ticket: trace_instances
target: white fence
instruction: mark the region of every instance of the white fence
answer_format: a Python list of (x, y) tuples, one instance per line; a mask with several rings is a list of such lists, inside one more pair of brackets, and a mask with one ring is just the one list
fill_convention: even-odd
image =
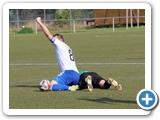
[[(94, 21), (90, 22), (90, 24), (86, 24), (87, 19), (88, 20), (87, 18), (85, 19), (75, 19), (53, 20), (47, 20), (43, 21), (47, 27), (51, 30), (57, 31), (61, 31), (68, 30), (74, 33), (76, 33), (77, 30), (81, 30), (87, 28), (95, 27), (94, 25)], [(115, 29), (118, 24), (114, 22), (117, 20), (115, 19), (125, 19), (126, 22), (122, 24), (128, 29), (130, 25), (131, 30), (133, 26), (133, 19), (136, 19), (136, 25), (138, 28), (140, 24), (139, 21), (140, 18), (145, 18), (145, 16), (135, 16), (133, 17), (115, 17), (99, 18), (89, 18), (89, 19), (94, 20), (112, 20), (112, 23), (110, 24), (106, 24), (103, 26), (110, 26), (112, 27), (112, 31), (115, 31)], [(12, 31), (18, 31), (24, 28), (24, 27), (28, 27), (32, 28), (35, 32), (36, 35), (40, 30), (41, 30), (39, 26), (38, 26), (36, 21), (34, 20), (25, 20), (21, 21), (17, 20), (18, 21), (10, 21), (9, 24), (9, 30)], [(131, 21), (128, 21), (129, 20)], [(135, 23), (134, 24), (135, 26)]]

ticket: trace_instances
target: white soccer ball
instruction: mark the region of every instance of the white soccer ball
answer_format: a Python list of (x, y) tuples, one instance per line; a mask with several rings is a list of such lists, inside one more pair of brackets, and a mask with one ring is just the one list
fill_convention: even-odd
[(22, 28), (25, 28), (25, 26), (22, 26)]
[(51, 86), (50, 81), (48, 80), (41, 80), (39, 84), (39, 89), (42, 91), (49, 91)]

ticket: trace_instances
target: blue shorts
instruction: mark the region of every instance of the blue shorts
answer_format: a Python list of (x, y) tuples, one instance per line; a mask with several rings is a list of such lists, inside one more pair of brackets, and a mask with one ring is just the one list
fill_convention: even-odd
[(80, 77), (79, 73), (75, 72), (77, 71), (71, 70), (65, 70), (65, 71), (61, 73), (57, 76), (52, 79), (53, 80), (57, 82), (59, 84), (71, 86), (72, 85), (77, 85)]

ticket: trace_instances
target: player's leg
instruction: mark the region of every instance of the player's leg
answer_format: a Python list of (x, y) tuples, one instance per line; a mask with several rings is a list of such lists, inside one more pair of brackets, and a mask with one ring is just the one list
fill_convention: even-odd
[(109, 84), (107, 80), (106, 80), (97, 73), (95, 72), (91, 72), (90, 74), (92, 77), (92, 83), (94, 88), (108, 89), (110, 88), (111, 84)]
[(53, 79), (51, 83), (51, 90), (54, 91), (67, 90), (72, 91), (76, 91), (74, 90), (78, 89), (78, 84), (77, 86), (79, 78), (79, 74), (76, 72), (72, 70), (68, 70), (63, 72), (62, 73), (55, 77)]
[(116, 81), (111, 78), (107, 79), (109, 80), (103, 80), (105, 79), (100, 80), (99, 84), (100, 88), (105, 89), (109, 89), (111, 85), (113, 86), (118, 90), (122, 90), (122, 88), (121, 84), (120, 84)]
[(91, 73), (92, 79), (92, 83), (94, 87), (105, 89), (109, 89), (111, 85), (113, 86), (118, 90), (122, 90), (122, 88), (121, 84), (120, 84), (116, 81), (114, 79), (110, 78), (107, 80), (106, 80), (103, 78), (98, 74), (94, 72)]
[(51, 87), (51, 91), (58, 91), (69, 90), (69, 86), (64, 85), (60, 84), (53, 84)]
[(65, 76), (66, 74), (64, 81), (65, 79), (65, 84), (68, 85), (78, 85), (78, 82), (80, 77), (79, 73), (73, 70), (66, 70), (65, 72)]
[(61, 73), (52, 79), (51, 84), (51, 89), (50, 87), (51, 91), (58, 91), (65, 90), (69, 90), (69, 86), (65, 85), (64, 81), (65, 77), (66, 76), (64, 72), (62, 73)]
[(83, 89), (88, 88), (89, 91), (92, 91), (93, 89), (92, 81), (92, 77), (89, 73), (91, 72), (86, 72), (80, 75), (79, 84), (80, 88)]
[(79, 89), (78, 80), (79, 82), (79, 77), (80, 77), (79, 73), (75, 72), (77, 71), (71, 70), (66, 70), (65, 73), (66, 74), (65, 83), (66, 85), (70, 86), (69, 89), (71, 91), (75, 91)]
[(88, 75), (88, 72), (84, 73), (80, 75), (79, 83), (78, 83), (80, 87), (80, 89), (84, 89), (87, 88), (87, 82), (85, 80)]
[(122, 90), (122, 85), (120, 84), (115, 80), (111, 78), (110, 79), (109, 77), (108, 82), (118, 90)]
[(89, 74), (85, 79), (85, 81), (87, 84), (88, 89), (90, 92), (93, 91), (92, 78), (91, 74), (90, 76)]
[[(87, 72), (89, 73), (85, 73), (91, 76), (92, 78), (92, 82), (93, 88), (98, 88), (105, 89), (109, 89), (111, 85), (108, 81), (109, 80), (106, 80), (97, 73), (95, 72)], [(85, 81), (83, 80), (82, 79), (81, 84), (84, 84), (85, 86)]]
[(99, 83), (100, 88), (103, 89), (109, 89), (111, 85), (111, 84), (108, 83), (108, 80), (101, 79)]
[(55, 81), (53, 80), (52, 79), (51, 84), (50, 90), (53, 91), (65, 91), (63, 90), (75, 91), (80, 88), (79, 87), (78, 85), (66, 86), (68, 85), (59, 84)]
[(55, 76), (51, 82), (51, 86), (50, 90), (52, 91), (56, 91), (69, 90), (69, 86), (64, 85), (62, 82), (58, 82), (62, 80), (59, 80), (62, 78), (60, 76), (56, 76), (56, 78)]

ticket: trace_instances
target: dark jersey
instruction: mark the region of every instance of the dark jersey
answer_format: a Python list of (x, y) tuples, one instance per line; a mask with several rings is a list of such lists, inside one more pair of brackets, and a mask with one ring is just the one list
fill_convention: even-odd
[(99, 83), (101, 80), (106, 80), (100, 76), (100, 75), (95, 72), (90, 72), (84, 71), (84, 72), (80, 74), (80, 77), (79, 82), (85, 81), (85, 78), (89, 75), (91, 75), (92, 79), (92, 84), (94, 88), (100, 88)]

